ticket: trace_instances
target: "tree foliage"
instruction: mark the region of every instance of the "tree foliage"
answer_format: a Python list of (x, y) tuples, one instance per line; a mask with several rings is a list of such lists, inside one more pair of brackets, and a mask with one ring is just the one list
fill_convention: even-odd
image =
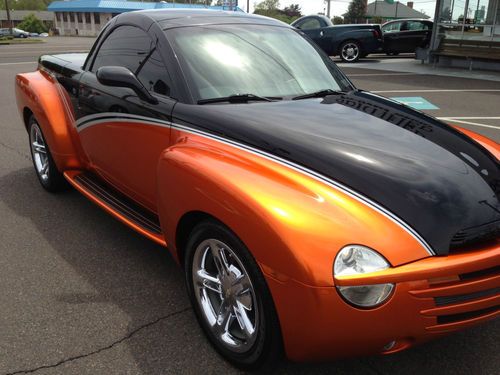
[(366, 4), (364, 0), (352, 0), (348, 7), (348, 10), (344, 17), (346, 23), (362, 23), (365, 21), (366, 13)]
[(273, 13), (279, 11), (280, 1), (278, 0), (263, 0), (263, 1), (255, 5), (255, 12), (253, 13), (260, 14), (262, 14), (259, 12), (269, 13)]
[(290, 23), (302, 16), (301, 8), (299, 4), (292, 4), (284, 9), (280, 9), (280, 4), (279, 0), (265, 0), (255, 5), (254, 14), (257, 14), (265, 16), (274, 18), (287, 23)]
[(289, 17), (301, 17), (302, 15), (301, 9), (299, 4), (292, 4), (289, 6), (284, 8), (283, 11), (284, 14)]
[(343, 17), (339, 16), (334, 16), (331, 21), (334, 25), (343, 24), (344, 22), (344, 21)]
[(23, 21), (18, 25), (18, 28), (24, 30), (28, 32), (36, 33), (40, 33), (47, 32), (47, 29), (42, 21), (33, 14), (29, 14), (28, 16), (24, 17)]

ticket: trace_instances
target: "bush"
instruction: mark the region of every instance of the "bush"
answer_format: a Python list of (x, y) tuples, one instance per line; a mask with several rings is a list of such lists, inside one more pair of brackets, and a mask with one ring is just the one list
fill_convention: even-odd
[(283, 10), (279, 8), (280, 4), (279, 0), (265, 0), (255, 5), (254, 14), (257, 14), (277, 19), (281, 21), (289, 24), (302, 16), (301, 10), (299, 4), (292, 4), (284, 8)]
[(343, 24), (344, 23), (344, 19), (342, 17), (338, 16), (334, 16), (332, 20), (331, 20), (334, 25), (336, 25)]
[(47, 32), (47, 28), (45, 27), (44, 23), (33, 14), (29, 14), (29, 15), (25, 17), (21, 23), (17, 26), (18, 28), (26, 31), (32, 33), (40, 33)]

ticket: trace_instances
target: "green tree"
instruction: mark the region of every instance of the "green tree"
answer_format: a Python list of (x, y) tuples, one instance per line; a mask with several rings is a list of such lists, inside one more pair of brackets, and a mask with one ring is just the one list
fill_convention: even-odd
[(342, 17), (338, 16), (334, 16), (331, 21), (335, 25), (342, 24), (344, 23), (344, 19)]
[(255, 5), (255, 9), (254, 13), (269, 16), (272, 14), (274, 14), (278, 13), (280, 4), (279, 0), (265, 0)]
[(348, 23), (363, 23), (365, 20), (366, 12), (365, 1), (363, 0), (352, 0), (348, 7), (348, 11), (347, 12), (344, 16), (345, 21)]
[(297, 17), (297, 18), (302, 16), (301, 8), (299, 4), (292, 4), (289, 6), (284, 8), (283, 11), (284, 14), (289, 17)]
[(299, 4), (293, 4), (286, 8), (282, 10), (279, 8), (280, 4), (279, 0), (265, 0), (255, 5), (254, 14), (257, 14), (265, 16), (274, 18), (286, 23), (291, 23), (302, 15), (301, 12)]
[(28, 16), (24, 17), (23, 21), (18, 25), (18, 28), (27, 31), (27, 32), (42, 33), (47, 31), (47, 29), (42, 21), (39, 19), (33, 14), (29, 14)]

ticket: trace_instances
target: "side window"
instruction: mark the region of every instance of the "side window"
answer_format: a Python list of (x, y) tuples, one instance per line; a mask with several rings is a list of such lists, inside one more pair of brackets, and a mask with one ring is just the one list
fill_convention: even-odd
[(148, 90), (164, 95), (169, 95), (168, 72), (157, 49), (156, 44), (146, 33), (137, 27), (129, 26), (120, 26), (113, 31), (102, 44), (96, 55), (91, 71), (96, 72), (101, 66), (122, 66), (127, 68), (136, 75), (141, 82)]
[(316, 18), (310, 18), (303, 21), (303, 22), (298, 25), (300, 29), (304, 29), (304, 30), (321, 28), (321, 26), (320, 21)]
[(408, 30), (414, 31), (421, 30), (426, 30), (428, 29), (427, 25), (421, 22), (415, 21), (408, 21)]
[(395, 22), (385, 25), (382, 28), (384, 33), (385, 32), (399, 32), (401, 28), (402, 23), (400, 22)]
[(91, 71), (95, 72), (99, 68), (103, 66), (123, 66), (134, 72), (138, 69), (143, 58), (148, 55), (151, 48), (152, 42), (147, 34), (135, 27), (129, 26), (120, 26), (111, 33), (102, 44), (96, 55)]
[(146, 89), (166, 96), (170, 95), (170, 90), (168, 85), (166, 82), (166, 78), (168, 74), (160, 55), (155, 46), (154, 50), (150, 55), (145, 61), (143, 65), (135, 72), (137, 76)]

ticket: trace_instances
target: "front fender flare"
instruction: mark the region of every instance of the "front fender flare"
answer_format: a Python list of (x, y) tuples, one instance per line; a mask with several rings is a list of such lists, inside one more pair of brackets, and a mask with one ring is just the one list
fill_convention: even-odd
[(288, 166), (226, 143), (194, 134), (173, 130), (173, 137), (179, 140), (161, 154), (158, 166), (158, 211), (164, 235), (174, 256), (178, 258), (181, 250), (176, 248), (176, 228), (184, 214), (194, 211), (203, 212), (216, 218), (229, 227), (246, 244), (266, 275), (285, 282), (290, 279), (312, 286), (333, 286), (332, 265), (337, 252), (347, 244), (358, 243), (380, 250), (393, 266), (424, 258), (429, 255), (417, 240), (390, 219), (349, 195)]

